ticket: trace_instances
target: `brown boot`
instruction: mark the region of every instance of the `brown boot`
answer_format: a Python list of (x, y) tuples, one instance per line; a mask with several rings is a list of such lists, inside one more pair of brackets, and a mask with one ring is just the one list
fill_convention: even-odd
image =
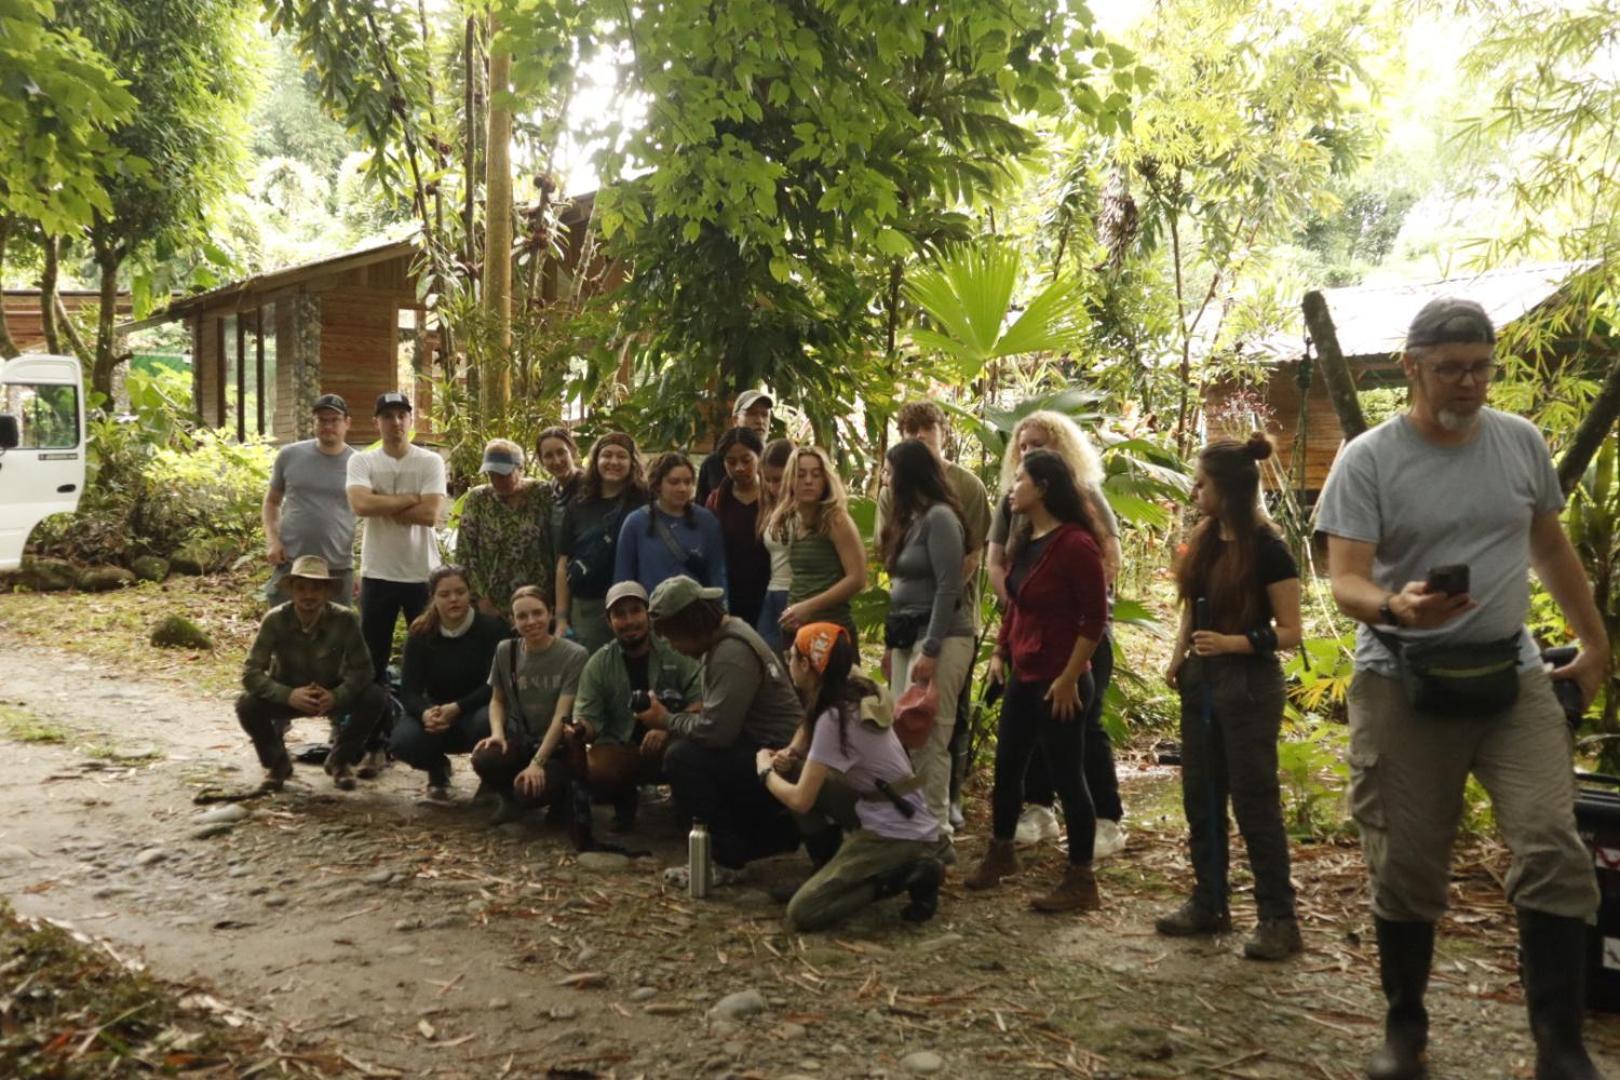
[(1101, 905), (1096, 881), (1091, 864), (1070, 864), (1061, 880), (1051, 892), (1032, 899), (1031, 906), (1038, 911), (1051, 913), (1098, 910)]
[(973, 872), (964, 879), (963, 883), (966, 888), (974, 890), (988, 889), (997, 885), (1005, 878), (1018, 872), (1019, 864), (1012, 840), (992, 839), (985, 855)]

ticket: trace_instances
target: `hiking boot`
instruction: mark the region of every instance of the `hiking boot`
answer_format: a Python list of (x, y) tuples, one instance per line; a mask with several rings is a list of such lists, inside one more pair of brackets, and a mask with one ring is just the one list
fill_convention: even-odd
[(610, 831), (616, 834), (624, 834), (634, 830), (638, 814), (640, 798), (638, 789), (632, 789), (629, 793), (614, 800), (613, 805), (613, 814), (609, 826)]
[(1199, 936), (1230, 932), (1232, 925), (1229, 912), (1212, 913), (1190, 898), (1174, 911), (1155, 920), (1155, 930), (1161, 935), (1177, 937)]
[(1536, 1051), (1536, 1080), (1596, 1080), (1600, 1077), (1583, 1043), (1586, 925), (1583, 919), (1553, 915), (1520, 907), (1517, 911), (1521, 949), (1522, 979)]
[(274, 793), (282, 790), (286, 781), (293, 775), (293, 767), (290, 757), (284, 752), (276, 763), (267, 769), (264, 778), (259, 786), (260, 792)]
[(496, 800), (496, 793), (481, 777), (470, 801), (470, 805), (477, 806)]
[(427, 799), (438, 802), (447, 802), (451, 800), (451, 768), (448, 762), (443, 765), (428, 770), (426, 789), (425, 795)]
[(502, 793), (497, 795), (497, 806), (488, 823), (491, 827), (496, 827), (520, 820), (526, 815), (528, 808), (520, 801), (512, 795)]
[(356, 781), (348, 765), (335, 764), (330, 771), (334, 785), (338, 789), (344, 791), (353, 791), (356, 787)]
[(1099, 819), (1096, 824), (1093, 858), (1095, 862), (1122, 853), (1126, 844), (1126, 831), (1121, 822), (1104, 819)]
[(1061, 831), (1053, 807), (1032, 804), (1025, 807), (1021, 813), (1015, 832), (1014, 841), (1018, 847), (1026, 847), (1035, 846), (1041, 843), (1058, 839)]
[(1281, 961), (1303, 952), (1303, 943), (1297, 919), (1291, 917), (1262, 919), (1258, 922), (1254, 934), (1245, 942), (1243, 950), (1245, 957), (1255, 960), (1268, 961)]
[(963, 881), (964, 887), (974, 890), (989, 889), (999, 884), (1005, 878), (1019, 872), (1019, 863), (1012, 840), (992, 839), (984, 856), (976, 868)]
[(950, 802), (947, 815), (949, 827), (953, 830), (965, 830), (966, 822), (960, 798)]
[(1375, 917), (1381, 984), (1387, 1002), (1384, 1042), (1368, 1064), (1367, 1075), (1372, 1080), (1417, 1080), (1427, 1075), (1425, 1058), (1428, 1030), (1428, 1017), (1423, 1001), (1431, 969), (1434, 943), (1434, 927), (1432, 923), (1410, 921), (1393, 921)]
[(909, 897), (909, 903), (901, 910), (901, 917), (904, 921), (921, 924), (932, 919), (938, 910), (940, 889), (945, 873), (944, 866), (935, 858), (922, 858), (914, 865), (904, 885)]
[(1061, 880), (1049, 893), (1031, 899), (1031, 906), (1034, 910), (1050, 913), (1099, 910), (1101, 904), (1093, 869), (1090, 864), (1071, 864), (1067, 867)]
[(356, 775), (362, 779), (375, 779), (387, 767), (388, 763), (386, 752), (380, 748), (367, 751), (356, 770)]

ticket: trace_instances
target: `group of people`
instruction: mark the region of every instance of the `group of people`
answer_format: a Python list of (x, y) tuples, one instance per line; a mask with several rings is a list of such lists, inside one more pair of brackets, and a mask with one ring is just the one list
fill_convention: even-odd
[[(1000, 696), (988, 849), (962, 884), (989, 890), (1018, 873), (1018, 844), (1056, 836), (1059, 800), (1067, 832), (1067, 869), (1031, 906), (1044, 912), (1089, 911), (1102, 905), (1093, 864), (1123, 847), (1119, 785), (1100, 710), (1113, 665), (1110, 597), (1122, 556), (1097, 452), (1069, 417), (1036, 411), (1015, 427), (994, 501), (974, 473), (946, 460), (946, 415), (932, 402), (910, 402), (899, 411), (900, 440), (886, 454), (872, 547), (890, 582), (880, 673), (864, 671), (851, 601), (868, 585), (868, 559), (831, 454), (770, 437), (773, 399), (756, 390), (737, 398), (733, 426), (698, 467), (679, 451), (645, 460), (630, 433), (602, 434), (583, 456), (567, 428), (542, 431), (534, 448), (547, 479), (527, 477), (524, 447), (494, 439), (483, 456), (488, 483), (467, 493), (457, 525), (456, 564), (441, 565), (437, 534), (447, 493), (442, 459), (410, 444), (410, 401), (392, 392), (375, 402), (382, 446), (360, 453), (347, 447), (348, 406), (333, 394), (315, 401), (316, 438), (281, 450), (263, 510), (275, 591), (291, 597), (267, 615), (247, 662), (238, 713), (274, 789), (292, 773), (282, 734), (294, 716), (342, 717), (325, 767), (344, 790), (392, 757), (424, 772), (429, 798), (450, 798), (451, 756), (467, 754), (502, 823), (544, 804), (589, 844), (592, 804), (611, 804), (615, 830), (633, 829), (642, 785), (668, 783), (680, 820), (707, 824), (720, 881), (763, 856), (805, 847), (813, 871), (788, 902), (789, 925), (816, 930), (884, 897), (906, 895), (903, 918), (929, 919), (956, 851), (967, 696), (982, 628), (978, 581), (987, 577), (1001, 610), (985, 685)], [(1541, 435), (1523, 420), (1485, 408), (1495, 331), (1478, 305), (1446, 299), (1426, 306), (1407, 332), (1411, 408), (1346, 446), (1321, 498), (1319, 516), (1338, 607), (1361, 624), (1350, 703), (1351, 806), (1366, 848), (1388, 1017), (1370, 1077), (1421, 1077), (1428, 1029), (1423, 999), (1466, 775), (1483, 780), (1514, 858), (1506, 885), (1518, 914), (1539, 1077), (1594, 1077), (1580, 1034), (1583, 925), (1596, 907), (1594, 876), (1574, 826), (1569, 734), (1525, 625), (1532, 567), (1581, 639), (1580, 658), (1551, 677), (1575, 680), (1589, 702), (1601, 683), (1609, 649), (1590, 589), (1557, 519), (1563, 500)], [(1259, 920), (1244, 955), (1278, 961), (1302, 951), (1276, 767), (1285, 693), (1278, 653), (1301, 642), (1301, 587), (1295, 558), (1263, 511), (1259, 468), (1273, 448), (1261, 435), (1212, 442), (1199, 453), (1192, 495), (1199, 514), (1175, 568), (1181, 619), (1165, 681), (1181, 695), (1182, 786), (1195, 882), (1187, 901), (1155, 922), (1165, 936), (1212, 935), (1230, 930), (1229, 807), (1247, 847)], [(409, 621), (395, 696), (387, 682), (397, 619)], [(1433, 565), (1470, 564), (1461, 591), (1425, 577)], [(350, 560), (356, 519), (366, 520), (356, 590)], [(1487, 689), (1466, 681), (1507, 672)]]

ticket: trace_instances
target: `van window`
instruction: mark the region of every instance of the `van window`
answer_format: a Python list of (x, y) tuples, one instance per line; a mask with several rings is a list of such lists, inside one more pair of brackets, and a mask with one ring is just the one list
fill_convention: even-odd
[(17, 417), (20, 428), (19, 449), (72, 449), (78, 445), (78, 388), (70, 385), (32, 384), (0, 384), (0, 411)]

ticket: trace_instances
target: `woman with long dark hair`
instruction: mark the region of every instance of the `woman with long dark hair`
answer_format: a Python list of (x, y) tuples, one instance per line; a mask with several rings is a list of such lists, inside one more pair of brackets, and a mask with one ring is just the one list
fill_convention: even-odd
[(756, 753), (756, 768), (769, 793), (798, 814), (810, 814), (831, 772), (839, 773), (855, 794), (855, 812), (861, 826), (845, 836), (835, 855), (795, 892), (785, 916), (793, 930), (810, 931), (829, 927), (879, 899), (908, 892), (910, 901), (900, 914), (906, 921), (923, 922), (935, 915), (944, 868), (939, 859), (943, 842), (939, 821), (929, 809), (898, 738), (887, 723), (886, 709), (867, 705), (882, 698), (880, 688), (853, 671), (858, 655), (846, 629), (821, 621), (800, 628), (789, 653), (789, 671), (806, 707), (809, 746), (797, 781), (790, 781), (777, 770), (778, 752), (763, 748)]
[(726, 476), (709, 496), (706, 507), (718, 519), (724, 544), (729, 610), (751, 626), (757, 625), (771, 575), (771, 559), (761, 538), (761, 517), (767, 504), (761, 470), (764, 445), (752, 428), (735, 427), (725, 432), (717, 443), (714, 452), (723, 462)]
[(536, 456), (548, 477), (553, 494), (550, 527), (553, 550), (557, 548), (567, 505), (574, 497), (584, 479), (584, 471), (579, 465), (579, 448), (570, 430), (562, 425), (544, 428), (536, 437)]
[(912, 752), (912, 763), (921, 779), (929, 809), (939, 821), (948, 821), (951, 768), (950, 744), (957, 717), (957, 705), (973, 663), (975, 638), (973, 614), (965, 603), (964, 568), (966, 528), (958, 502), (938, 455), (923, 441), (912, 437), (896, 443), (886, 454), (887, 485), (893, 504), (879, 536), (879, 554), (891, 577), (889, 613), (885, 628), (884, 669), (897, 696), (914, 684), (931, 684), (939, 699), (933, 727), (926, 744)]
[(792, 578), (788, 541), (782, 533), (772, 531), (769, 527), (777, 508), (787, 496), (787, 485), (784, 481), (786, 468), (796, 448), (790, 439), (775, 439), (765, 447), (760, 466), (762, 495), (759, 501), (757, 533), (768, 555), (770, 574), (755, 629), (774, 652), (781, 653), (784, 647), (781, 619), (787, 607)]
[(427, 773), (427, 797), (446, 801), (450, 796), (451, 754), (467, 754), (490, 733), (488, 706), (491, 694), (487, 676), (498, 644), (509, 635), (505, 619), (474, 609), (467, 571), (458, 565), (440, 565), (428, 578), (429, 606), (412, 624), (403, 651), (401, 700), (406, 714), (389, 737), (393, 757)]
[(681, 452), (669, 451), (656, 458), (648, 474), (649, 504), (630, 513), (622, 524), (617, 548), (614, 582), (636, 580), (650, 594), (664, 579), (685, 575), (708, 587), (728, 590), (724, 541), (718, 519), (708, 510), (693, 503), (697, 474), (690, 460)]
[(592, 653), (613, 638), (604, 610), (605, 595), (614, 582), (617, 543), (625, 516), (646, 502), (646, 486), (634, 438), (620, 431), (599, 436), (591, 448), (583, 478), (564, 512), (557, 545), (558, 555), (555, 585), (557, 636), (571, 636)]
[(1068, 868), (1058, 886), (1031, 902), (1036, 910), (1054, 912), (1094, 910), (1101, 906), (1094, 874), (1095, 811), (1081, 766), (1084, 749), (1083, 708), (1095, 691), (1088, 667), (1107, 619), (1106, 577), (1087, 502), (1068, 463), (1056, 453), (1039, 449), (1024, 456), (1011, 487), (1011, 508), (1024, 522), (1009, 542), (1008, 603), (988, 675), (993, 682), (1006, 681), (998, 729), (993, 797), (993, 838), (985, 858), (963, 884), (972, 889), (990, 888), (1018, 870), (1014, 837), (1023, 797), (1026, 769), (1038, 745), (1045, 757), (1064, 812), (1068, 835)]
[(1181, 696), (1182, 783), (1195, 879), (1194, 893), (1179, 909), (1155, 921), (1158, 932), (1175, 937), (1209, 934), (1231, 930), (1228, 902), (1228, 797), (1248, 852), (1260, 923), (1243, 950), (1252, 959), (1281, 960), (1302, 950), (1290, 873), (1290, 857), (1281, 809), (1277, 749), (1284, 704), (1284, 682), (1277, 651), (1297, 647), (1301, 638), (1300, 585), (1292, 553), (1267, 519), (1259, 500), (1259, 464), (1273, 453), (1267, 436), (1257, 433), (1244, 442), (1227, 439), (1213, 442), (1200, 453), (1193, 496), (1204, 518), (1193, 530), (1176, 573), (1181, 609), (1180, 633), (1164, 678)]

